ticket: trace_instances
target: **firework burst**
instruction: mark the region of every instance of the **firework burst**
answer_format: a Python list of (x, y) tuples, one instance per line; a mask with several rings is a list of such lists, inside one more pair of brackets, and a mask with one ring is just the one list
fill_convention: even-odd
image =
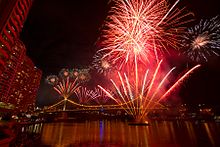
[(66, 78), (70, 76), (71, 76), (71, 74), (69, 70), (69, 69), (64, 68), (60, 70), (62, 71), (59, 72), (59, 76), (62, 78)]
[(68, 100), (68, 99), (79, 87), (79, 82), (78, 77), (73, 76), (72, 72), (68, 69), (63, 68), (59, 73), (59, 76), (52, 75), (47, 77), (46, 80), (48, 84), (52, 85), (54, 90), (64, 99), (55, 104), (50, 107), (51, 108), (52, 108), (63, 103), (64, 103), (63, 108), (63, 110), (66, 110), (66, 102), (71, 100)]
[(114, 70), (114, 63), (111, 62), (113, 61), (108, 58), (102, 56), (106, 55), (105, 54), (101, 52), (97, 52), (94, 56), (93, 58), (94, 58), (92, 65), (93, 68), (97, 70), (97, 72), (102, 74), (106, 76), (107, 75), (110, 73), (111, 73), (112, 70)]
[(85, 87), (82, 87), (78, 88), (75, 92), (79, 100), (80, 105), (81, 104), (85, 104), (83, 105), (88, 104), (92, 99), (93, 101), (94, 95), (94, 94), (93, 90), (89, 90)]
[(65, 99), (67, 99), (70, 95), (74, 94), (73, 93), (79, 85), (79, 83), (81, 83), (89, 81), (90, 79), (89, 69), (88, 68), (84, 69), (75, 69), (71, 70), (64, 68), (59, 72), (59, 77), (54, 75), (48, 76), (46, 79), (47, 83), (54, 86), (53, 88)]
[(72, 95), (79, 85), (77, 82), (77, 79), (72, 80), (71, 78), (71, 81), (69, 77), (65, 78), (67, 79), (61, 79), (59, 83), (58, 81), (58, 84), (53, 87), (55, 91), (59, 94), (65, 99), (67, 99)]
[(169, 77), (174, 70), (176, 68), (173, 68), (167, 72), (163, 73), (163, 71), (161, 71), (161, 65), (162, 61), (160, 61), (157, 66), (153, 73), (149, 71), (151, 70), (146, 70), (145, 74), (137, 74), (139, 73), (137, 69), (133, 71), (137, 78), (133, 79), (132, 76), (130, 79), (130, 73), (125, 74), (127, 73), (122, 74), (118, 71), (118, 76), (120, 80), (120, 82), (116, 83), (115, 81), (111, 79), (111, 81), (115, 88), (118, 95), (114, 95), (110, 93), (102, 87), (99, 84), (99, 88), (107, 95), (116, 102), (128, 113), (134, 117), (135, 121), (140, 122), (144, 119), (149, 112), (150, 108), (151, 109), (159, 108), (161, 106), (160, 102), (168, 96), (172, 91), (176, 89), (181, 82), (188, 77), (190, 73), (191, 73), (201, 65), (199, 65), (195, 66), (181, 77), (172, 85), (167, 89), (168, 85), (170, 85)]
[(80, 83), (84, 83), (89, 81), (91, 78), (91, 76), (89, 72), (90, 69), (88, 68), (84, 68), (86, 69), (80, 69), (77, 77)]
[(46, 82), (51, 85), (56, 85), (58, 83), (59, 79), (56, 75), (51, 75), (46, 77)]
[(188, 29), (187, 33), (184, 34), (183, 45), (183, 53), (193, 61), (199, 62), (202, 61), (208, 61), (208, 57), (212, 55), (216, 55), (219, 56), (218, 52), (217, 52), (220, 48), (220, 21), (219, 17), (214, 17), (209, 20), (201, 20), (198, 24), (193, 27)]
[[(64, 110), (66, 110), (66, 102), (69, 101), (68, 99), (75, 91), (79, 86), (79, 83), (77, 82), (78, 80), (77, 78), (73, 79), (70, 79), (70, 77), (65, 77), (67, 78), (60, 79), (60, 80), (57, 84), (53, 86), (53, 88), (59, 95), (63, 97), (63, 98), (64, 99), (57, 103), (64, 102), (63, 109)], [(55, 105), (57, 105), (56, 103)]]
[(169, 52), (166, 48), (167, 44), (173, 46), (177, 46), (177, 34), (183, 29), (182, 24), (187, 23), (187, 21), (183, 21), (183, 19), (190, 15), (189, 13), (185, 14), (182, 13), (183, 10), (175, 9), (174, 8), (179, 1), (178, 1), (170, 8), (165, 0), (160, 1), (156, 0), (113, 0), (113, 6), (110, 11), (102, 31), (102, 36), (100, 39), (100, 45), (104, 47), (98, 51), (103, 51), (107, 53), (101, 58), (103, 59), (107, 58), (112, 60), (112, 63), (116, 63), (119, 64), (119, 69), (126, 63), (135, 61), (135, 58), (143, 63), (152, 62), (151, 58), (159, 60), (160, 56), (165, 52)]
[(74, 78), (78, 77), (80, 70), (76, 68), (73, 68), (71, 71), (73, 77), (76, 77)]
[[(95, 88), (94, 93), (96, 95), (93, 96), (93, 100), (100, 105), (106, 104), (111, 98), (102, 90), (99, 88)], [(111, 93), (113, 95), (112, 93), (108, 91), (108, 93)]]

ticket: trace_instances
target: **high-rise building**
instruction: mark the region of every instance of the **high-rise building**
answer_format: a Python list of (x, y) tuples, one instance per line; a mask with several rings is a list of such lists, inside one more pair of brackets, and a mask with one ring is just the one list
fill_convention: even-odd
[(7, 100), (9, 103), (16, 104), (17, 107), (15, 108), (24, 111), (29, 109), (34, 108), (35, 104), (36, 96), (38, 88), (40, 83), (41, 75), (41, 70), (37, 69), (30, 58), (26, 56), (24, 57), (24, 61), (21, 62), (21, 64), (17, 70), (15, 77), (12, 83), (13, 86), (10, 89), (9, 94), (11, 95), (8, 95)]
[(26, 111), (30, 107), (28, 106), (33, 106), (36, 98), (37, 90), (39, 86), (42, 72), (38, 69), (37, 69), (31, 60), (26, 54), (26, 47), (19, 38), (20, 32), (22, 31), (23, 25), (25, 21), (30, 8), (32, 4), (32, 0), (0, 0), (0, 101), (13, 104), (18, 109)]

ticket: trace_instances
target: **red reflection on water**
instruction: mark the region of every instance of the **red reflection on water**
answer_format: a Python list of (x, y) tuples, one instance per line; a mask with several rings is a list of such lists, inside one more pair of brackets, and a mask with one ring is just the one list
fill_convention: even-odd
[[(199, 146), (203, 145), (208, 146), (216, 145), (218, 144), (217, 140), (213, 138), (213, 135), (218, 136), (220, 132), (218, 124), (212, 125), (214, 124), (198, 124), (191, 122), (160, 121), (151, 122), (150, 126), (129, 126), (126, 122), (116, 121), (87, 121), (82, 123), (55, 123), (45, 124), (43, 130), (41, 140), (41, 144), (44, 145), (55, 146), (59, 147), (66, 146), (89, 146), (93, 147), (102, 146), (119, 147), (123, 146), (127, 147), (131, 146), (150, 147), (166, 147), (195, 146)], [(210, 129), (211, 126), (218, 129)], [(204, 139), (201, 141), (200, 139)]]
[(214, 136), (213, 138), (212, 134), (211, 129), (209, 124), (208, 123), (204, 123), (204, 126), (207, 133), (208, 137), (210, 140), (212, 144), (212, 146), (215, 146)]

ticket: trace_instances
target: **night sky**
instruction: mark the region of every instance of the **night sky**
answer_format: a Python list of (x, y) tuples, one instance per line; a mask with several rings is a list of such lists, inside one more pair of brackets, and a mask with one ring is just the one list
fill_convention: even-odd
[[(35, 0), (25, 23), (21, 36), (22, 41), (24, 42), (27, 48), (27, 55), (32, 59), (36, 66), (42, 70), (43, 74), (40, 87), (38, 94), (37, 103), (39, 106), (51, 104), (55, 101), (58, 96), (52, 89), (53, 88), (45, 83), (45, 76), (52, 74), (57, 74), (63, 68), (70, 68), (77, 67), (81, 68), (88, 67), (92, 61), (92, 57), (96, 51), (95, 43), (100, 34), (100, 29), (107, 15), (109, 8), (107, 0), (61, 0)], [(219, 94), (220, 90), (220, 57), (215, 57), (213, 56), (208, 63), (204, 63), (202, 67), (186, 81), (178, 91), (178, 92), (170, 97), (176, 97), (185, 103), (201, 103), (220, 104), (220, 98)], [(210, 18), (220, 14), (218, 0), (189, 0), (182, 0), (179, 6), (185, 6), (190, 11), (194, 12), (195, 16), (195, 23), (199, 21), (202, 18)]]

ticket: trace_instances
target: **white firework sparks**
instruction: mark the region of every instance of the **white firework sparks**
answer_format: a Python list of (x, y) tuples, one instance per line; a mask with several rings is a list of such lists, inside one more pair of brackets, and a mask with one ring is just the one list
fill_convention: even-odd
[(188, 31), (184, 34), (183, 45), (183, 49), (184, 49), (183, 53), (193, 61), (199, 62), (204, 61), (208, 61), (208, 57), (212, 55), (220, 56), (219, 55), (218, 51), (220, 48), (220, 20), (218, 16), (214, 17), (209, 20), (207, 19), (205, 20), (201, 20), (198, 24), (193, 27), (188, 29)]

